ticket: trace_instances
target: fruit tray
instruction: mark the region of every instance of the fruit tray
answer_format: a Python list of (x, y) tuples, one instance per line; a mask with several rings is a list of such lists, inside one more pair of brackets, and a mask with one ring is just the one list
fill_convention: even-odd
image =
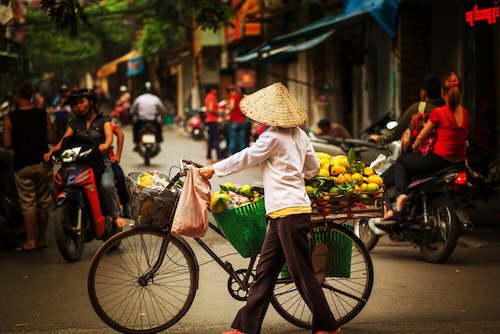
[(362, 192), (358, 194), (353, 194), (347, 198), (330, 196), (316, 197), (311, 197), (312, 205), (312, 221), (329, 220), (336, 220), (343, 221), (353, 219), (365, 219), (382, 217), (384, 212), (384, 202), (383, 198), (376, 198), (375, 196), (380, 197), (380, 192)]

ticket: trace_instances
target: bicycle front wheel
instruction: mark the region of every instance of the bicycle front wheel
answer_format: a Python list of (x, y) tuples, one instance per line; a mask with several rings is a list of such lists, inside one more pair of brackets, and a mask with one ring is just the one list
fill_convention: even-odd
[[(93, 258), (88, 277), (88, 292), (92, 306), (101, 319), (110, 327), (122, 333), (157, 333), (170, 327), (180, 320), (190, 308), (195, 296), (198, 279), (198, 269), (196, 261), (189, 247), (177, 237), (158, 230), (151, 230), (140, 228), (134, 228), (118, 234), (106, 241)], [(162, 250), (166, 252), (162, 261), (158, 263)], [(114, 247), (121, 243), (119, 248)]]
[[(364, 307), (371, 293), (374, 277), (373, 266), (371, 258), (363, 243), (354, 233), (339, 225), (332, 225), (333, 230), (340, 238), (344, 240), (344, 244), (351, 244), (351, 252), (347, 252), (341, 256), (350, 257), (350, 259), (339, 259), (343, 263), (350, 263), (350, 268), (348, 277), (327, 277), (322, 285), (322, 288), (330, 308), (337, 322), (341, 326), (354, 318)], [(293, 279), (278, 279), (274, 289), (274, 295), (271, 303), (276, 310), (284, 319), (297, 326), (308, 329), (312, 327), (312, 314), (296, 287)]]

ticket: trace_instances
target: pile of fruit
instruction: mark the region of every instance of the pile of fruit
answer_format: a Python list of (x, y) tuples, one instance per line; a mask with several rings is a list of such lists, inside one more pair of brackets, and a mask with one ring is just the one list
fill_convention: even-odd
[(235, 208), (257, 201), (260, 197), (259, 193), (253, 190), (251, 185), (246, 184), (241, 186), (234, 185), (233, 183), (227, 182), (220, 185), (220, 191), (215, 191), (211, 197), (210, 210), (215, 213), (219, 213), (225, 210)]
[(161, 177), (161, 174), (157, 171), (152, 171), (150, 172), (146, 172), (140, 173), (135, 182), (141, 189), (144, 188), (155, 191), (163, 191), (168, 184), (167, 180)]
[(310, 180), (306, 180), (306, 190), (312, 201), (313, 211), (318, 211), (323, 212), (331, 210), (333, 206), (337, 206), (342, 207), (351, 205), (356, 202), (371, 205), (375, 205), (377, 200), (383, 198), (383, 179), (375, 173), (373, 169), (367, 166), (362, 162), (355, 159), (354, 149), (351, 149), (347, 155), (338, 155), (333, 157), (326, 153), (316, 152), (321, 168), (318, 174)]

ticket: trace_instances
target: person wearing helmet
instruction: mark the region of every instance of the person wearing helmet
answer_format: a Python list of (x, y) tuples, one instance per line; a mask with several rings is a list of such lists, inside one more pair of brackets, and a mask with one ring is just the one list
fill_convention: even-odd
[(67, 130), (60, 141), (47, 153), (44, 156), (46, 161), (50, 160), (52, 153), (60, 149), (64, 139), (70, 136), (84, 136), (99, 148), (103, 160), (104, 169), (100, 178), (100, 187), (108, 214), (113, 218), (117, 226), (121, 228), (126, 225), (126, 220), (120, 216), (116, 194), (116, 188), (114, 184), (114, 176), (111, 161), (109, 155), (109, 151), (113, 138), (112, 126), (109, 117), (97, 111), (97, 97), (95, 93), (92, 89), (79, 89), (81, 90), (71, 92), (68, 96), (67, 102), (71, 107), (74, 117), (69, 121)]
[(162, 131), (161, 117), (166, 114), (165, 106), (158, 96), (151, 93), (151, 84), (146, 81), (145, 88), (145, 92), (136, 98), (131, 108), (133, 117), (136, 119), (133, 124), (133, 139), (135, 144), (134, 151), (139, 151), (139, 133), (144, 123), (149, 122), (155, 122), (156, 126), (156, 138), (158, 142), (163, 142)]
[(130, 107), (131, 95), (128, 91), (128, 89), (126, 86), (122, 85), (119, 89), (120, 91), (120, 95), (117, 101), (116, 100), (115, 108), (112, 114), (116, 114), (119, 118), (122, 124), (126, 124), (128, 121), (128, 116)]

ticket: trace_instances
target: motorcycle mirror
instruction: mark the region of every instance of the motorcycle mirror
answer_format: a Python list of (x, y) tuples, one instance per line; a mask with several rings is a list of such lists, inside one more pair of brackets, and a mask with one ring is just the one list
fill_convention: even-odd
[(395, 128), (398, 124), (398, 122), (396, 121), (390, 121), (386, 124), (386, 128), (389, 130), (391, 130)]

